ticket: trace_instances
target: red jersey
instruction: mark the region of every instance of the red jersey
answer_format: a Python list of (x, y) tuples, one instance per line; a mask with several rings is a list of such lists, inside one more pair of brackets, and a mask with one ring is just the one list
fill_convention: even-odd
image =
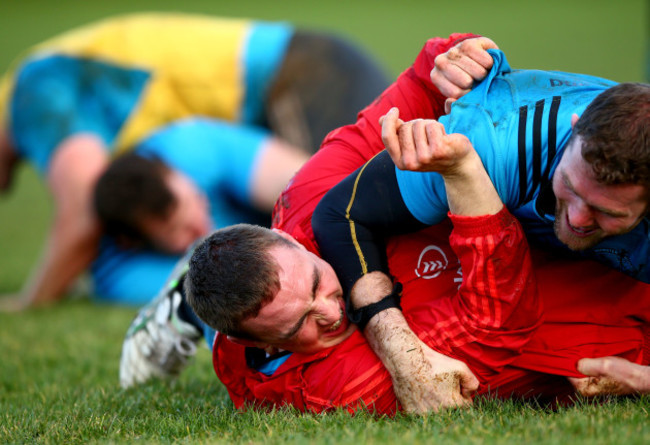
[[(498, 395), (559, 396), (571, 391), (564, 376), (579, 376), (574, 366), (578, 358), (619, 355), (633, 361), (647, 363), (650, 357), (643, 357), (644, 338), (641, 326), (650, 312), (650, 287), (596, 263), (564, 260), (549, 262), (543, 254), (535, 254), (535, 272), (539, 280), (541, 300), (537, 296), (531, 274), (532, 266), (521, 230), (506, 210), (481, 220), (455, 217), (455, 229), (450, 238), (450, 223), (446, 222), (417, 233), (395, 237), (387, 246), (391, 274), (404, 285), (402, 304), (405, 317), (416, 334), (433, 349), (466, 362), (481, 383), (480, 393), (491, 393), (498, 388)], [(366, 405), (378, 413), (391, 414), (399, 409), (389, 374), (359, 332), (355, 333), (338, 345), (311, 355), (293, 354), (269, 376), (249, 366), (245, 348), (218, 334), (213, 347), (214, 369), (237, 407), (252, 404), (259, 406), (291, 405), (298, 409), (318, 412), (338, 407), (347, 407), (351, 412)], [(380, 98), (360, 113), (357, 123), (334, 131), (326, 138), (321, 149), (299, 172), (282, 195), (274, 210), (274, 226), (288, 232), (315, 254), (319, 252), (311, 231), (311, 214), (323, 195), (334, 185), (383, 149), (378, 120), (392, 106), (398, 106), (404, 121), (423, 116), (411, 116), (411, 104), (416, 103), (419, 111), (428, 106), (433, 117), (443, 113), (444, 98), (432, 86), (429, 77), (436, 56), (470, 35), (453, 35), (448, 39), (431, 39), (414, 62)], [(542, 300), (545, 307), (544, 321), (541, 325)]]
[[(532, 267), (523, 233), (517, 221), (505, 209), (497, 215), (474, 218), (450, 216), (456, 225), (450, 237), (450, 224), (441, 224), (411, 235), (396, 237), (390, 241), (387, 249), (391, 272), (403, 285), (402, 309), (412, 330), (429, 346), (447, 355), (473, 359), (468, 364), (486, 388), (490, 378), (519, 355), (541, 321), (541, 307), (532, 275)], [(230, 342), (223, 336), (218, 336), (214, 345), (214, 364), (218, 375), (227, 388), (236, 406), (252, 403), (260, 405), (275, 405), (290, 404), (302, 410), (320, 411), (342, 406), (352, 410), (369, 405), (377, 412), (391, 414), (398, 408), (390, 376), (361, 334), (357, 330), (352, 336), (335, 346), (312, 355), (292, 354), (270, 377), (248, 366), (244, 347)], [(464, 278), (461, 269), (470, 271)]]
[[(650, 286), (595, 262), (547, 259), (545, 254), (535, 254), (535, 272), (539, 281), (540, 300), (530, 276), (532, 268), (521, 230), (505, 209), (499, 216), (477, 222), (469, 219), (465, 228), (457, 225), (449, 238), (449, 224), (441, 224), (414, 234), (401, 236), (390, 241), (388, 249), (390, 271), (404, 286), (402, 306), (405, 317), (413, 330), (432, 349), (465, 362), (480, 381), (480, 393), (502, 396), (563, 398), (574, 391), (564, 376), (580, 376), (575, 367), (579, 358), (617, 355), (638, 363), (649, 363), (650, 357), (642, 353), (649, 340), (642, 331), (650, 310)], [(288, 404), (300, 410), (317, 412), (342, 407), (353, 411), (367, 407), (380, 414), (394, 414), (399, 406), (393, 391), (391, 377), (360, 333), (356, 331), (342, 343), (312, 355), (293, 354), (270, 376), (248, 366), (244, 347), (230, 342), (225, 336), (217, 336), (214, 346), (214, 364), (217, 374), (228, 390), (235, 405), (279, 406)], [(545, 307), (544, 323), (541, 316), (542, 302)]]

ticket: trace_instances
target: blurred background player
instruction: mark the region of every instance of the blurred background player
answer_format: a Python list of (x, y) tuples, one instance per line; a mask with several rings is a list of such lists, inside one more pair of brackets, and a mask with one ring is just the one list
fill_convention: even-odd
[[(4, 309), (17, 309), (58, 299), (100, 253), (100, 261), (94, 264), (95, 279), (102, 270), (105, 283), (125, 282), (97, 289), (99, 295), (110, 300), (138, 304), (150, 298), (163, 282), (134, 275), (133, 281), (113, 267), (124, 260), (110, 254), (121, 249), (106, 239), (100, 251), (103, 228), (94, 213), (92, 203), (93, 188), (113, 157), (144, 144), (150, 158), (161, 157), (172, 171), (185, 170), (173, 162), (210, 162), (216, 159), (192, 155), (198, 140), (205, 142), (201, 152), (210, 153), (210, 143), (202, 139), (206, 133), (229, 133), (219, 151), (232, 150), (235, 158), (243, 146), (250, 146), (238, 161), (249, 163), (243, 168), (248, 178), (257, 177), (264, 162), (278, 161), (281, 172), (260, 179), (262, 190), (279, 191), (330, 130), (355, 120), (356, 112), (376, 97), (388, 83), (382, 70), (362, 52), (339, 38), (294, 29), (291, 25), (190, 15), (151, 13), (112, 18), (56, 37), (29, 50), (4, 77), (0, 90), (0, 190), (8, 190), (16, 163), (25, 158), (44, 178), (56, 204), (54, 220), (41, 262), (19, 296), (2, 302)], [(189, 239), (174, 246), (157, 243), (155, 233), (159, 227), (137, 222), (137, 230), (150, 248), (144, 258), (159, 271), (158, 277), (166, 276), (177, 259), (155, 255), (152, 251), (160, 248), (178, 254), (190, 244)], [(160, 132), (168, 124), (194, 116), (226, 120), (259, 133), (248, 138), (220, 122), (191, 124)], [(250, 181), (239, 190), (239, 204), (267, 213), (268, 205), (252, 195)], [(207, 216), (208, 205), (193, 228), (182, 228), (198, 237), (221, 222)], [(168, 187), (179, 207), (187, 201), (173, 187), (184, 181), (169, 180)], [(190, 185), (200, 191), (202, 183), (190, 174)], [(212, 194), (211, 208), (219, 198), (216, 190), (202, 192)], [(169, 215), (158, 215), (158, 220), (166, 222)], [(131, 295), (120, 296), (124, 289), (130, 289)], [(231, 190), (222, 196), (232, 200)], [(163, 141), (172, 134), (174, 143)], [(283, 155), (273, 155), (273, 146)], [(200, 136), (186, 136), (197, 130)]]
[(218, 227), (247, 221), (269, 226), (272, 207), (278, 195), (294, 173), (307, 158), (307, 153), (275, 137), (261, 128), (237, 125), (206, 118), (192, 118), (173, 123), (157, 132), (128, 153), (118, 156), (101, 175), (94, 189), (93, 206), (105, 234), (98, 256), (92, 266), (94, 292), (105, 300), (125, 304), (145, 304), (158, 292), (181, 254), (197, 239)]

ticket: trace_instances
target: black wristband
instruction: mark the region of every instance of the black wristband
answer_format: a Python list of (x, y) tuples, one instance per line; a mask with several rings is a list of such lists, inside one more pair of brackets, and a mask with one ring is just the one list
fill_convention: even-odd
[(394, 287), (391, 293), (387, 295), (381, 300), (355, 310), (351, 309), (349, 311), (349, 319), (358, 326), (359, 329), (362, 333), (367, 324), (375, 315), (384, 310), (390, 308), (397, 308), (401, 310), (400, 302), (401, 298), (402, 287), (401, 283), (397, 282)]

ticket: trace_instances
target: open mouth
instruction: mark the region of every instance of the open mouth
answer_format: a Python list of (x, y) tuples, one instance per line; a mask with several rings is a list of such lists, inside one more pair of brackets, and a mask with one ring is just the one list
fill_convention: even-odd
[(344, 317), (344, 314), (342, 309), (340, 309), (340, 316), (339, 320), (332, 324), (332, 325), (328, 330), (328, 332), (333, 332), (335, 331), (342, 325)]
[(597, 228), (593, 228), (585, 229), (578, 228), (571, 225), (568, 219), (568, 214), (566, 217), (566, 222), (567, 226), (569, 229), (575, 236), (580, 237), (586, 237), (591, 235), (597, 231)]
[(346, 315), (345, 308), (345, 303), (342, 298), (339, 301), (340, 305), (339, 312), (340, 318), (335, 322), (325, 331), (325, 335), (329, 337), (336, 337), (340, 335), (349, 329), (350, 323)]

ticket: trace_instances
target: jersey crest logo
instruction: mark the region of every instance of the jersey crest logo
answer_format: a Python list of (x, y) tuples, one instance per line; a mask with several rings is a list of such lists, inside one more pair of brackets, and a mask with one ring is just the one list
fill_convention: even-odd
[(425, 279), (433, 279), (440, 275), (441, 272), (447, 269), (449, 262), (446, 255), (443, 250), (436, 246), (430, 245), (425, 248), (420, 254), (415, 272), (417, 277)]

